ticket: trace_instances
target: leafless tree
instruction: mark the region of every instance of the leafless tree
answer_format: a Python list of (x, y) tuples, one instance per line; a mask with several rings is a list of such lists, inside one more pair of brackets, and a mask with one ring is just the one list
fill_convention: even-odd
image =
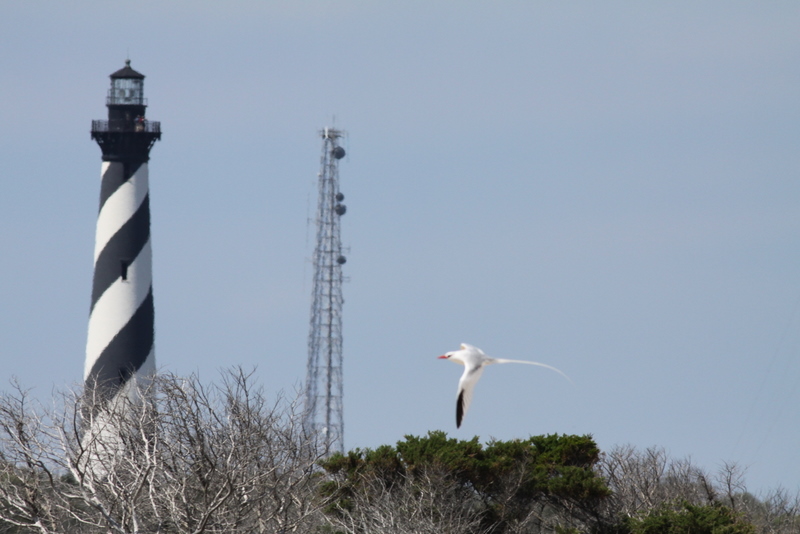
[(718, 489), (717, 493), (724, 504), (735, 511), (741, 511), (740, 501), (742, 496), (746, 494), (746, 485), (744, 479), (744, 469), (735, 463), (729, 462), (724, 462), (718, 471), (715, 477), (716, 486)]
[(339, 502), (333, 504), (326, 517), (335, 530), (351, 534), (485, 534), (492, 530), (482, 526), (481, 517), (475, 504), (474, 495), (465, 495), (465, 488), (441, 471), (432, 468), (417, 470), (390, 480), (381, 476), (367, 477), (349, 493), (345, 503)]
[(197, 377), (182, 378), (167, 374), (160, 375), (136, 396), (119, 396), (116, 402), (92, 398), (90, 392), (62, 396), (58, 409), (45, 409), (40, 405), (32, 405), (29, 393), (15, 383), (11, 393), (0, 395), (0, 524), (15, 525), (23, 531), (50, 533), (71, 531), (132, 533), (305, 532), (313, 527), (320, 502), (316, 493), (315, 463), (325, 454), (313, 437), (303, 432), (300, 405), (281, 396), (270, 402), (261, 389), (252, 384), (252, 373), (235, 370), (225, 374), (220, 385), (204, 386)]
[(642, 516), (657, 510), (661, 507), (686, 502), (696, 505), (723, 504), (752, 523), (760, 534), (795, 534), (800, 531), (800, 493), (791, 494), (782, 488), (769, 492), (760, 498), (747, 492), (743, 468), (736, 464), (727, 462), (722, 464), (716, 474), (711, 476), (688, 459), (671, 459), (663, 448), (649, 448), (642, 451), (630, 446), (618, 446), (604, 454), (598, 467), (613, 492), (607, 513), (621, 517)]
[(753, 514), (749, 514), (754, 522), (763, 528), (762, 532), (766, 534), (787, 534), (800, 532), (800, 493), (796, 492), (792, 494), (784, 488), (778, 488), (769, 492), (761, 501), (761, 516), (757, 517)]
[(64, 485), (57, 469), (65, 467), (57, 452), (57, 436), (40, 406), (32, 401), (28, 392), (22, 388), (18, 382), (12, 381), (12, 392), (0, 397), (0, 515), (7, 526), (30, 527), (30, 531), (55, 532), (66, 521), (57, 499), (52, 498)]
[(649, 448), (641, 451), (631, 446), (618, 446), (603, 455), (598, 467), (613, 493), (609, 506), (618, 514), (630, 517), (653, 510), (670, 502), (685, 501), (695, 504), (708, 504), (716, 500), (717, 492), (707, 473), (686, 459), (671, 459), (663, 448)]

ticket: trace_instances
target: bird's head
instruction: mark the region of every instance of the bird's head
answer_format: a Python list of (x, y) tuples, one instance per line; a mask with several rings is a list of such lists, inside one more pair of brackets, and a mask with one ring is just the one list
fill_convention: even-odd
[(445, 355), (438, 356), (438, 359), (447, 359), (459, 364), (464, 365), (464, 362), (461, 356), (462, 351), (451, 351), (444, 354)]

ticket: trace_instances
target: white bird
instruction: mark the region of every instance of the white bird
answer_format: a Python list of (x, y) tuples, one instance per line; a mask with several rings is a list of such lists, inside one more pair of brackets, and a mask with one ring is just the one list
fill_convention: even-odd
[(491, 364), (518, 363), (541, 366), (559, 373), (572, 383), (571, 379), (559, 369), (539, 362), (492, 358), (488, 356), (479, 348), (463, 343), (460, 350), (448, 352), (438, 357), (438, 359), (447, 359), (466, 367), (459, 381), (457, 397), (456, 415), (457, 428), (461, 426), (462, 420), (468, 409), (471, 402), (475, 386), (482, 374), (484, 367)]

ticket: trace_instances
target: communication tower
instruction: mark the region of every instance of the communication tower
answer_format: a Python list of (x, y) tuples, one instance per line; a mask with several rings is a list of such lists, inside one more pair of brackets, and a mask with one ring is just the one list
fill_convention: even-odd
[(307, 375), (305, 390), (305, 429), (320, 436), (328, 452), (344, 452), (343, 429), (342, 324), (342, 265), (346, 262), (340, 239), (340, 217), (345, 214), (344, 196), (339, 190), (338, 162), (346, 155), (339, 143), (345, 132), (330, 128), (326, 128), (320, 132), (323, 142), (318, 187), (318, 204), (316, 216), (316, 242), (313, 258), (314, 275), (308, 352)]

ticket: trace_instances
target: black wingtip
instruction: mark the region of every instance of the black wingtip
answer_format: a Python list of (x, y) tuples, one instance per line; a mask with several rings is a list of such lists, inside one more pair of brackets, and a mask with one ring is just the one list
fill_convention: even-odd
[(463, 418), (464, 413), (463, 406), (463, 396), (464, 392), (462, 390), (457, 400), (456, 413), (456, 418), (457, 428), (460, 428)]

